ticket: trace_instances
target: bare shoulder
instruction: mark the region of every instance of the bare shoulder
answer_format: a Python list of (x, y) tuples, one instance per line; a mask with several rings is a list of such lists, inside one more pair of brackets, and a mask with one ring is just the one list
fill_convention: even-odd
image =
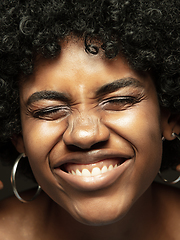
[(161, 224), (164, 229), (168, 229), (171, 239), (180, 239), (180, 224), (179, 226), (180, 220), (180, 189), (175, 187), (161, 184), (154, 184), (155, 193), (155, 197), (156, 201), (155, 200), (156, 208), (157, 206), (156, 211), (158, 214)]
[(164, 204), (169, 204), (167, 205), (171, 208), (176, 207), (180, 210), (180, 189), (176, 187), (170, 185), (166, 185), (157, 183), (155, 183), (154, 186), (155, 191), (159, 198)]
[[(33, 235), (36, 231), (38, 227), (40, 228), (42, 227), (37, 224), (41, 222), (43, 224), (43, 221), (40, 220), (42, 219), (43, 220), (43, 214), (44, 210), (42, 209), (46, 207), (46, 199), (45, 201), (46, 196), (43, 192), (37, 199), (29, 203), (24, 203), (20, 202), (17, 198), (13, 196), (6, 199), (0, 202), (0, 239), (7, 239), (9, 240), (14, 239), (12, 240), (19, 239), (33, 239)], [(23, 197), (27, 199), (33, 195), (32, 191), (27, 191), (22, 194)]]

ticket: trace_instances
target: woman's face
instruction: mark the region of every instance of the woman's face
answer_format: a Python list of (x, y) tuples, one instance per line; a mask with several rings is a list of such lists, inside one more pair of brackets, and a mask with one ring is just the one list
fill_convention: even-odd
[(82, 43), (77, 41), (63, 44), (60, 56), (54, 60), (40, 59), (37, 63), (35, 72), (21, 84), (20, 95), (23, 140), (22, 144), (38, 183), (49, 196), (78, 220), (83, 223), (97, 225), (106, 224), (120, 219), (128, 213), (137, 200), (141, 198), (154, 179), (159, 169), (161, 162), (161, 117), (155, 88), (152, 80), (148, 74), (139, 74), (131, 69), (125, 60), (119, 57), (113, 60), (107, 60), (98, 55), (87, 54)]

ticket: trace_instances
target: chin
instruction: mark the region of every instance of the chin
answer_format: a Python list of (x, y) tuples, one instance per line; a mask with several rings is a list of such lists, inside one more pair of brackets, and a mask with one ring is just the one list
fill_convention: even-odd
[(104, 218), (103, 214), (100, 216), (78, 216), (78, 218), (76, 218), (77, 221), (83, 224), (90, 226), (101, 226), (110, 225), (116, 222), (121, 219), (121, 216), (117, 217), (113, 216), (107, 216), (109, 217), (105, 216)]
[(103, 205), (95, 208), (95, 206), (93, 209), (88, 207), (88, 209), (77, 209), (76, 207), (76, 213), (74, 217), (77, 221), (83, 224), (91, 226), (100, 226), (109, 225), (114, 223), (121, 219), (126, 215), (127, 211), (123, 211), (115, 207), (116, 206), (109, 205), (109, 207), (108, 208), (106, 204)]

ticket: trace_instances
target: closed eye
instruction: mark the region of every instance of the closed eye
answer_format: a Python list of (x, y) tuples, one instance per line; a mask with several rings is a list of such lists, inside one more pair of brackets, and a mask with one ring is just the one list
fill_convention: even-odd
[(61, 105), (59, 106), (53, 106), (37, 109), (36, 110), (28, 109), (28, 112), (31, 113), (32, 117), (50, 121), (59, 119), (64, 117), (68, 115), (69, 115), (70, 111), (70, 110), (67, 106), (63, 106)]
[(104, 110), (115, 111), (121, 111), (126, 109), (141, 101), (143, 99), (139, 97), (129, 96), (124, 96), (122, 97), (114, 97), (103, 100), (100, 104), (100, 105)]

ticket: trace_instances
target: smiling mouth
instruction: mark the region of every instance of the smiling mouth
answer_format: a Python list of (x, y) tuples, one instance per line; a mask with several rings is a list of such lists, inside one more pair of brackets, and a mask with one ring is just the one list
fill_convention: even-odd
[(52, 169), (52, 171), (57, 180), (58, 180), (59, 184), (64, 186), (64, 181), (70, 186), (79, 191), (95, 191), (100, 189), (104, 189), (116, 182), (117, 179), (121, 178), (129, 167), (133, 164), (134, 160), (134, 151), (128, 154), (118, 151), (106, 149), (107, 150), (94, 150), (90, 152), (74, 152), (66, 155), (55, 163)]
[(124, 158), (116, 158), (114, 159), (107, 159), (99, 161), (94, 163), (86, 164), (68, 163), (61, 165), (60, 169), (65, 172), (69, 174), (78, 176), (87, 177), (93, 177), (107, 172), (117, 168), (119, 166), (127, 160)]

